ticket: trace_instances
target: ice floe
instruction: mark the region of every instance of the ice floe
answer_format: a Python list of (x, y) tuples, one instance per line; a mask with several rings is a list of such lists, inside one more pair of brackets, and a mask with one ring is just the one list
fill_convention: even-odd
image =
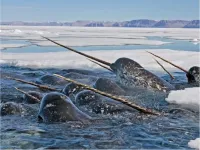
[[(195, 66), (199, 66), (200, 56), (200, 52), (178, 51), (166, 49), (154, 50), (150, 50), (146, 49), (146, 50), (125, 50), (97, 51), (84, 51), (84, 53), (86, 53), (95, 57), (105, 60), (109, 62), (115, 62), (118, 58), (122, 57), (126, 57), (134, 60), (141, 64), (144, 67), (149, 70), (163, 71), (161, 67), (157, 64), (152, 56), (148, 53), (145, 51), (147, 50), (163, 57), (171, 61), (176, 64), (181, 66), (188, 70), (189, 70), (190, 67)], [(4, 63), (9, 63), (13, 64), (14, 61), (18, 66), (40, 67), (38, 68), (47, 67), (53, 67), (76, 68), (83, 68), (83, 67), (88, 69), (99, 68), (99, 66), (89, 61), (84, 57), (70, 51), (66, 50), (66, 52), (59, 52), (37, 53), (2, 53), (1, 56), (1, 60), (4, 60)], [(161, 64), (170, 71), (181, 71), (176, 68), (164, 62), (160, 61)]]
[[(58, 42), (64, 45), (73, 46), (91, 46), (110, 45), (110, 46), (117, 45), (134, 45), (132, 44), (141, 45), (160, 45), (169, 43), (170, 42), (165, 42), (153, 40), (143, 39), (124, 39), (106, 38), (70, 38), (66, 39), (56, 40)], [(53, 43), (48, 41), (40, 41), (38, 42), (34, 42), (36, 45), (41, 46), (57, 46)]]
[(190, 140), (188, 144), (189, 147), (192, 148), (199, 150), (200, 150), (200, 138), (196, 138), (195, 140)]
[[(53, 44), (42, 39), (41, 35), (53, 38), (57, 38), (60, 42), (69, 46), (73, 46), (104, 45), (114, 45), (135, 44), (154, 45), (158, 45), (167, 44), (167, 42), (153, 40), (149, 40), (145, 37), (151, 36), (168, 37), (166, 38), (179, 39), (186, 40), (195, 42), (192, 39), (199, 39), (199, 29), (181, 29), (151, 28), (116, 28), (106, 27), (102, 28), (96, 27), (97, 28), (87, 27), (52, 27), (44, 26), (46, 27), (38, 26), (2, 26), (0, 34), (3, 38), (11, 38), (11, 39), (15, 38), (19, 39), (36, 40), (34, 41), (37, 45), (48, 46), (54, 45)], [(42, 42), (37, 40), (43, 40)]]
[(171, 91), (166, 99), (169, 103), (174, 103), (179, 104), (190, 109), (197, 111), (199, 111), (200, 105), (200, 89), (199, 87), (196, 87), (192, 88), (187, 88), (183, 90)]

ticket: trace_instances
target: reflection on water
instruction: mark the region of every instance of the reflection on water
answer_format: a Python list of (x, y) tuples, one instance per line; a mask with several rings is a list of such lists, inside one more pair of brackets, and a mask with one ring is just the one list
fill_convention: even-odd
[[(107, 46), (88, 46), (76, 47), (72, 47), (74, 48), (81, 51), (90, 50), (88, 51), (103, 50), (129, 50), (148, 49), (168, 49), (186, 51), (199, 51), (199, 44), (195, 44), (191, 42), (183, 40), (179, 40), (169, 39), (165, 37), (148, 37), (149, 40), (156, 40), (166, 42), (172, 42), (170, 43), (156, 46), (150, 45), (131, 45)], [(63, 48), (59, 47), (47, 46), (43, 47), (32, 45), (34, 46), (30, 46), (21, 48), (9, 48), (2, 52), (9, 53), (16, 53), (14, 52), (21, 53), (33, 53), (44, 52), (54, 52), (67, 51)], [(20, 43), (27, 44), (25, 41), (21, 40), (2, 40), (2, 43), (6, 43), (10, 44), (14, 42), (14, 44)]]

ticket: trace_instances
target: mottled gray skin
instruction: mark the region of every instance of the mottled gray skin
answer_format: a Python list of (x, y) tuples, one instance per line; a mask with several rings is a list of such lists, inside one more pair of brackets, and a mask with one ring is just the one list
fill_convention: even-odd
[(126, 92), (113, 81), (109, 79), (105, 78), (99, 78), (95, 83), (94, 87), (99, 90), (105, 92), (116, 95), (124, 95), (125, 93)]
[(200, 84), (200, 67), (196, 66), (194, 66), (190, 68), (188, 72), (190, 73), (186, 74), (186, 75), (188, 79), (188, 83), (196, 83)]
[(154, 90), (164, 91), (164, 92), (175, 89), (174, 88), (174, 86), (162, 79), (145, 69), (138, 63), (128, 58), (120, 58), (116, 60), (115, 63), (111, 64), (111, 68), (116, 74), (117, 81), (122, 85), (126, 87), (132, 88), (137, 87), (146, 88)]
[(71, 94), (75, 94), (79, 91), (83, 89), (83, 88), (73, 83), (70, 83), (66, 85), (62, 91), (62, 93), (63, 93), (67, 96), (69, 96)]
[(131, 111), (131, 112), (135, 111), (134, 109), (119, 102), (108, 98), (100, 95), (94, 92), (88, 90), (84, 90), (77, 94), (75, 100), (77, 105), (81, 106), (85, 106), (89, 109), (96, 113), (97, 114), (114, 114), (126, 111)]
[(64, 88), (63, 90), (62, 88), (62, 93), (69, 97), (70, 97), (70, 98), (74, 104), (75, 102), (75, 95), (79, 92), (83, 90), (83, 87), (77, 85), (73, 83), (71, 83), (67, 84)]
[(1, 106), (0, 110), (1, 110), (0, 114), (2, 115), (0, 116), (14, 115), (29, 116), (34, 116), (34, 117), (36, 116), (38, 112), (39, 104), (30, 104), (32, 105), (28, 104), (19, 103), (11, 102), (5, 102), (7, 103), (2, 103)]
[(88, 121), (92, 118), (91, 117), (79, 110), (71, 101), (67, 96), (61, 93), (55, 92), (51, 92), (44, 96), (41, 102), (39, 111), (38, 116), (38, 120), (41, 121), (50, 123), (51, 122), (58, 122), (75, 121), (79, 121), (83, 122)]
[(97, 78), (95, 77), (90, 75), (86, 75), (72, 72), (68, 73), (64, 75), (63, 76), (67, 78), (74, 79), (85, 79), (90, 78), (94, 80)]
[(96, 76), (97, 74), (97, 73), (89, 70), (85, 70), (75, 69), (69, 69), (65, 70), (62, 71), (66, 71), (68, 73), (76, 73), (84, 75), (92, 75)]
[[(31, 104), (40, 103), (34, 99), (30, 97), (25, 94), (23, 94), (23, 98), (24, 102), (28, 104)], [(41, 93), (34, 91), (31, 91), (27, 92), (27, 93), (39, 99), (40, 101), (42, 99), (43, 95)]]
[(20, 104), (12, 102), (5, 102), (7, 103), (3, 103), (1, 106), (1, 110), (0, 108), (1, 112), (1, 116), (10, 115), (17, 115), (21, 114), (22, 108), (22, 106)]
[(53, 75), (47, 74), (48, 75), (44, 75), (37, 80), (36, 83), (42, 84), (57, 85), (64, 85), (68, 83), (70, 83), (66, 81)]

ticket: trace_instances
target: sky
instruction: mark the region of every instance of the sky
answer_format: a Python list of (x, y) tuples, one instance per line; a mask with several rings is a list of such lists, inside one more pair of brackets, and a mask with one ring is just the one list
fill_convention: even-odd
[(138, 19), (142, 19), (165, 20), (169, 19), (173, 20), (177, 19), (190, 20), (199, 19), (199, 0), (1, 0), (1, 21), (33, 21), (37, 22), (48, 21), (62, 21), (70, 22), (80, 20), (106, 21), (122, 21)]

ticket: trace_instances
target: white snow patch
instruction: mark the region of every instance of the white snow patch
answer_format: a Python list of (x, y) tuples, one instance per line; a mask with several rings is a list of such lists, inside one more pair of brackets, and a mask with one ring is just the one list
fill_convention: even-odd
[(41, 35), (45, 34), (44, 33), (43, 31), (32, 31), (35, 33)]
[[(87, 69), (102, 68), (97, 65), (89, 61), (84, 57), (72, 52), (66, 50), (66, 52), (58, 52), (36, 53), (1, 53), (1, 59), (5, 65), (5, 63), (10, 64), (14, 64), (17, 66), (21, 66), (39, 68), (53, 68), (51, 67), (58, 68), (83, 68)], [(84, 51), (84, 53), (88, 54), (106, 61), (111, 62), (115, 62), (118, 58), (122, 57), (126, 57), (134, 60), (139, 63), (145, 68), (149, 70), (161, 71), (165, 73), (161, 67), (157, 64), (151, 55), (144, 50), (119, 50), (103, 51)], [(177, 51), (173, 50), (165, 49), (158, 50), (147, 50), (167, 59), (180, 66), (181, 66), (187, 70), (193, 66), (199, 66), (200, 52)], [(164, 62), (159, 60), (161, 64), (163, 64), (165, 68), (172, 72), (173, 71), (181, 71), (176, 68)]]
[(193, 39), (193, 44), (195, 45), (200, 44), (200, 39)]
[(12, 32), (15, 34), (21, 34), (23, 32), (21, 30), (17, 29), (16, 29)]
[(166, 102), (167, 101), (170, 103), (174, 103), (179, 104), (183, 106), (194, 110), (199, 111), (200, 103), (200, 87), (195, 87), (193, 88), (187, 88), (183, 90), (171, 91), (168, 96), (168, 98), (166, 98)]
[[(90, 38), (83, 38), (75, 37), (77, 38), (69, 37), (71, 38), (67, 37), (69, 38), (59, 38), (59, 40), (56, 39), (57, 42), (64, 45), (73, 46), (101, 46), (108, 45), (106, 46), (121, 45), (134, 45), (132, 44), (141, 45), (161, 45), (169, 43), (170, 42), (165, 42), (153, 40), (143, 39), (129, 39), (111, 38), (94, 38), (96, 37)], [(58, 46), (53, 43), (49, 41), (45, 40), (46, 41), (38, 41), (33, 43), (37, 45), (40, 46)]]
[(189, 147), (192, 148), (200, 150), (200, 138), (196, 138), (195, 140), (190, 140), (188, 144)]
[(200, 41), (197, 39), (193, 39), (194, 42)]
[(149, 40), (145, 37), (149, 36), (153, 36), (166, 37), (174, 39), (179, 39), (197, 42), (192, 40), (196, 39), (199, 40), (199, 29), (186, 29), (156, 28), (116, 28), (106, 27), (102, 28), (82, 27), (66, 27), (34, 26), (1, 26), (1, 30), (0, 34), (3, 38), (5, 35), (7, 39), (9, 35), (12, 38), (17, 36), (18, 39), (25, 39), (42, 40), (45, 42), (39, 42), (36, 44), (46, 46), (51, 46), (53, 43), (47, 42), (39, 36), (41, 35), (53, 38), (57, 38), (61, 42), (70, 46), (84, 46), (92, 44), (93, 45), (114, 45), (133, 44), (156, 45), (166, 44), (166, 42), (159, 41), (153, 40)]

